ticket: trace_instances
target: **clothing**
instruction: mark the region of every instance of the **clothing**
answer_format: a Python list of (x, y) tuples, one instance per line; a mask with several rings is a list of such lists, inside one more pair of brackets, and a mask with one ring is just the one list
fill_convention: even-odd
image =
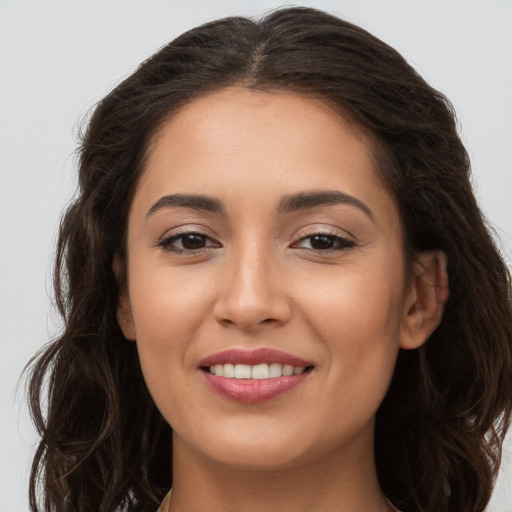
[(171, 489), (167, 495), (166, 495), (157, 511), (158, 512), (168, 512), (169, 508), (169, 504), (171, 492)]

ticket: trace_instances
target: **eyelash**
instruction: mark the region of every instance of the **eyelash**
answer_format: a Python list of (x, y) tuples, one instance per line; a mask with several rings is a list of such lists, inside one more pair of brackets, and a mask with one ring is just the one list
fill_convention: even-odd
[(182, 239), (182, 244), (184, 238), (194, 236), (200, 237), (205, 240), (205, 242), (214, 240), (210, 237), (200, 232), (192, 231), (186, 231), (176, 234), (172, 235), (160, 241), (157, 245), (167, 252), (171, 252), (177, 254), (193, 255), (201, 252), (210, 248), (216, 248), (221, 247), (219, 243), (214, 241), (214, 244), (207, 246), (201, 247), (197, 249), (188, 249), (176, 247), (171, 245), (178, 241)]
[[(157, 245), (167, 252), (171, 252), (176, 254), (193, 255), (203, 252), (212, 248), (218, 248), (222, 245), (207, 235), (200, 232), (192, 231), (188, 231), (172, 235), (160, 241)], [(355, 246), (355, 242), (331, 232), (315, 231), (302, 237), (296, 242), (291, 245), (291, 247), (317, 253), (329, 253), (343, 251), (351, 248)], [(200, 237), (205, 243), (214, 242), (210, 244), (196, 249), (190, 249), (180, 248), (172, 245), (181, 239), (183, 245), (184, 238), (194, 236)], [(301, 247), (298, 245), (307, 240), (311, 240), (315, 237), (322, 237), (337, 246), (324, 249), (316, 249), (312, 247)]]
[[(351, 248), (355, 246), (355, 242), (346, 238), (340, 236), (334, 233), (326, 231), (316, 231), (306, 235), (302, 237), (296, 242), (291, 246), (317, 253), (329, 253), (343, 251)], [(315, 237), (327, 239), (334, 244), (336, 244), (339, 246), (325, 249), (319, 249), (303, 247), (298, 247), (298, 243), (299, 244), (304, 241), (309, 239), (310, 241)]]

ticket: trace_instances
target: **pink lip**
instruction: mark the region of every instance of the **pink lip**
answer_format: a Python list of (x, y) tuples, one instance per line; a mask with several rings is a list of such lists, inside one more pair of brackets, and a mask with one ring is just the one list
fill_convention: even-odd
[(259, 380), (247, 379), (239, 379), (222, 377), (211, 374), (206, 371), (202, 373), (209, 388), (220, 396), (229, 400), (241, 403), (260, 403), (276, 397), (282, 394), (301, 383), (308, 378), (311, 372), (308, 372), (297, 375), (279, 377)]
[[(241, 403), (260, 403), (276, 397), (284, 393), (303, 382), (312, 373), (308, 371), (301, 374), (264, 379), (239, 379), (216, 376), (206, 371), (201, 371), (208, 388), (225, 399)], [(252, 366), (264, 363), (276, 363), (304, 368), (313, 365), (305, 360), (287, 353), (267, 348), (252, 350), (232, 349), (217, 353), (207, 357), (200, 361), (199, 366), (203, 368), (213, 366), (217, 364), (246, 364)]]
[(199, 363), (199, 367), (207, 367), (219, 364), (245, 364), (253, 366), (258, 364), (267, 363), (278, 363), (284, 365), (290, 365), (294, 367), (302, 367), (311, 366), (312, 364), (300, 358), (284, 352), (268, 348), (261, 348), (259, 349), (251, 350), (231, 349), (214, 354), (203, 359)]

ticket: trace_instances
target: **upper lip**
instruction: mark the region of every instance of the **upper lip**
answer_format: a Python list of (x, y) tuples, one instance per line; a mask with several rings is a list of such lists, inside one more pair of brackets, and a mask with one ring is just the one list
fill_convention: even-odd
[(258, 364), (267, 363), (267, 364), (276, 363), (303, 368), (303, 367), (312, 366), (312, 363), (306, 361), (296, 356), (277, 350), (269, 348), (261, 348), (252, 350), (230, 349), (213, 354), (206, 357), (199, 362), (199, 367), (207, 367), (219, 364), (244, 364), (253, 366)]

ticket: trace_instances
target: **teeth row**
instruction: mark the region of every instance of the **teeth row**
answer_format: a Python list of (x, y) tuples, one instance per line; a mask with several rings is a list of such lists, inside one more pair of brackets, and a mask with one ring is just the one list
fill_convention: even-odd
[(239, 379), (264, 379), (285, 376), (297, 375), (302, 373), (306, 369), (302, 367), (294, 367), (290, 365), (282, 365), (278, 363), (273, 363), (271, 364), (259, 364), (254, 366), (242, 364), (227, 364), (210, 366), (210, 373), (214, 375)]

